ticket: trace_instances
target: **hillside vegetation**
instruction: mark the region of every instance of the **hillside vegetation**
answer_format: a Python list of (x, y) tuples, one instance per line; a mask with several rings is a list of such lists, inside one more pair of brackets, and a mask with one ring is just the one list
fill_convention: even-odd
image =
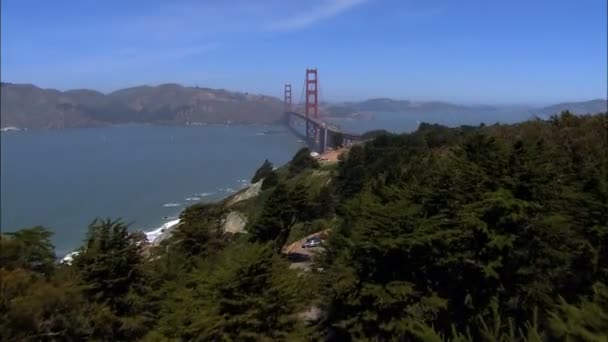
[[(54, 265), (48, 230), (38, 226), (2, 236), (0, 324), (1, 340), (95, 340), (306, 341), (606, 341), (608, 333), (608, 114), (576, 116), (566, 112), (547, 121), (535, 120), (519, 124), (451, 128), (423, 123), (415, 133), (399, 135), (380, 134), (364, 144), (353, 146), (338, 164), (320, 164), (303, 149), (288, 165), (274, 170), (267, 160), (253, 178), (263, 182), (259, 196), (241, 201), (194, 205), (183, 212), (181, 225), (157, 248), (141, 243), (142, 234), (132, 233), (119, 221), (104, 220), (92, 222), (86, 240), (71, 265)], [(311, 271), (297, 270), (282, 252), (284, 244), (320, 230), (329, 232)], [(247, 233), (231, 234), (223, 231), (225, 217), (234, 210), (248, 216)], [(319, 315), (304, 315), (317, 309)]]

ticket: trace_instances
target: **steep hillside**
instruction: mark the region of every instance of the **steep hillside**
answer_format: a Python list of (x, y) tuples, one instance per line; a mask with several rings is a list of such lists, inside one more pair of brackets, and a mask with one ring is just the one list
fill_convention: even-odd
[(92, 90), (72, 90), (63, 92), (52, 89), (42, 89), (32, 85), (2, 83), (1, 92), (1, 127), (13, 126), (24, 128), (48, 128), (81, 127), (129, 123), (176, 124), (201, 123), (223, 123), (229, 121), (237, 123), (272, 123), (281, 117), (282, 105), (278, 99), (272, 97), (205, 88), (187, 87), (175, 84), (166, 84), (158, 86), (143, 86), (124, 89), (106, 95)]
[[(606, 177), (608, 140), (606, 114), (582, 117), (566, 113), (547, 121), (535, 120), (515, 125), (449, 128), (439, 125), (424, 124), (413, 134), (379, 136), (365, 144), (353, 146), (338, 164), (316, 164), (301, 150), (287, 166), (275, 170), (263, 165), (257, 173), (265, 173), (260, 194), (243, 202), (192, 207), (186, 210), (177, 237), (167, 243), (190, 252), (193, 239), (203, 232), (218, 232), (218, 223), (199, 224), (215, 212), (222, 218), (237, 212), (249, 219), (243, 234), (232, 235), (228, 247), (216, 253), (223, 259), (240, 258), (240, 251), (264, 247), (284, 257), (271, 263), (269, 257), (256, 254), (222, 266), (230, 269), (205, 268), (216, 263), (213, 255), (188, 256), (202, 265), (186, 273), (197, 277), (196, 290), (163, 302), (167, 315), (160, 318), (156, 333), (166, 338), (190, 339), (192, 333), (208, 338), (243, 338), (244, 330), (230, 328), (246, 321), (247, 334), (263, 339), (351, 341), (358, 340), (451, 341), (549, 341), (586, 336), (582, 340), (601, 340), (608, 330), (607, 286), (608, 242)], [(281, 301), (282, 319), (264, 318), (264, 328), (248, 317), (268, 314)], [(252, 277), (237, 289), (214, 280), (229, 273), (239, 285), (241, 277)], [(239, 293), (239, 311), (221, 306), (234, 292)], [(324, 235), (321, 247), (303, 248), (307, 237)], [(249, 286), (266, 277), (282, 280), (278, 284), (266, 279), (267, 290)], [(215, 247), (214, 236), (200, 238), (200, 246)], [(185, 313), (179, 309), (181, 303), (191, 303), (191, 310), (201, 309), (200, 313)], [(265, 182), (275, 172), (277, 179), (265, 188)], [(188, 285), (183, 284), (169, 289), (182, 292)], [(243, 304), (264, 297), (254, 307)], [(289, 276), (297, 278), (293, 284), (282, 278)], [(230, 291), (214, 298), (213, 291)]]
[(0, 236), (2, 250), (0, 276), (6, 279), (0, 317), (0, 340), (31, 340), (32, 336), (66, 340), (333, 341), (605, 341), (608, 330), (608, 176), (608, 114), (576, 116), (566, 112), (547, 121), (535, 120), (513, 125), (464, 126), (456, 128), (425, 124), (412, 134), (386, 134), (350, 148), (337, 164), (318, 162), (307, 149), (299, 150), (288, 165), (275, 169), (268, 160), (255, 172), (256, 187), (216, 203), (199, 203), (184, 210), (172, 235), (155, 247), (146, 244), (141, 233), (132, 232), (119, 220), (93, 221), (84, 243), (69, 265), (55, 265), (49, 231), (39, 226)]
[(94, 126), (102, 124), (94, 118), (90, 107), (86, 105), (86, 100), (81, 103), (77, 100), (81, 95), (91, 103), (98, 103), (104, 96), (98, 93), (77, 91), (64, 93), (53, 89), (43, 89), (27, 84), (12, 84), (2, 83), (1, 88), (0, 115), (1, 114), (1, 127), (14, 126), (21, 128), (55, 128), (89, 126)]

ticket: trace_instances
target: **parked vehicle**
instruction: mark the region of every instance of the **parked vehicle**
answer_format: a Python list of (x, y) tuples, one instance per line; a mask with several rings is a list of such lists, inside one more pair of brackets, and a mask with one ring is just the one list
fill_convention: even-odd
[(305, 243), (302, 246), (302, 248), (312, 248), (317, 247), (321, 245), (322, 241), (319, 237), (314, 237), (307, 239)]

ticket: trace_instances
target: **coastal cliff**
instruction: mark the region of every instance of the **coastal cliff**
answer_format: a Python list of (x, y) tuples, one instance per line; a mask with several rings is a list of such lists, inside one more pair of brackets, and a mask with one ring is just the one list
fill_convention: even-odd
[[(2, 237), (2, 279), (7, 279), (5, 291), (11, 299), (3, 302), (1, 338), (15, 341), (33, 334), (77, 339), (148, 340), (324, 340), (499, 341), (576, 339), (603, 341), (608, 330), (608, 177), (608, 113), (579, 116), (566, 112), (546, 120), (533, 120), (513, 125), (447, 127), (423, 123), (413, 134), (378, 134), (374, 139), (355, 145), (332, 162), (313, 158), (308, 150), (300, 150), (289, 163), (276, 169), (267, 160), (254, 176), (257, 185), (216, 203), (198, 203), (185, 209), (171, 234), (142, 256), (143, 238), (118, 219), (92, 222), (85, 243), (71, 265), (55, 266), (49, 232), (37, 227)], [(227, 220), (235, 223), (238, 229), (226, 229)]]

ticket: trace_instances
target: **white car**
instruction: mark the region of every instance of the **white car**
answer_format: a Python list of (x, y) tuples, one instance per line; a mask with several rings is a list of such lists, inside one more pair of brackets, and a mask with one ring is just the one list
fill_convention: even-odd
[(314, 237), (307, 239), (305, 243), (302, 246), (302, 248), (312, 248), (317, 247), (321, 245), (322, 241), (319, 237)]

